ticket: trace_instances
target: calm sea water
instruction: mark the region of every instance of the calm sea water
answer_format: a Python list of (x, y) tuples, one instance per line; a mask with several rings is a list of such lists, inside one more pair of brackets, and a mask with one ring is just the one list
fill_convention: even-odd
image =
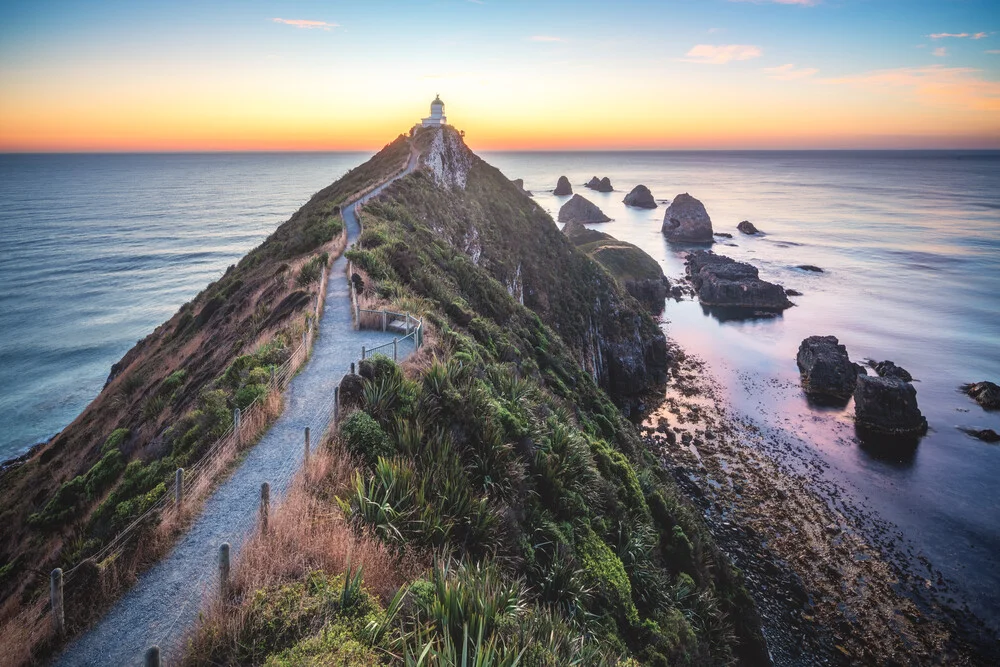
[[(704, 202), (717, 230), (734, 233), (733, 246), (717, 245), (716, 250), (758, 265), (763, 277), (804, 292), (780, 319), (721, 323), (693, 302), (668, 303), (663, 327), (678, 343), (707, 361), (709, 371), (726, 389), (735, 409), (769, 429), (799, 440), (830, 467), (827, 472), (878, 516), (898, 526), (908, 540), (956, 585), (958, 595), (995, 626), (1000, 615), (1000, 517), (996, 479), (1000, 479), (1000, 448), (966, 437), (957, 426), (1000, 429), (1000, 413), (986, 413), (956, 390), (964, 382), (1000, 377), (1000, 153), (894, 152), (633, 152), (629, 153), (492, 153), (483, 156), (511, 178), (523, 178), (539, 203), (555, 214), (563, 200), (546, 193), (564, 173), (576, 185), (594, 176), (609, 176), (618, 190), (605, 195), (574, 186), (615, 220), (600, 229), (645, 248), (672, 278), (683, 274), (682, 255), (659, 234), (664, 207), (649, 212), (625, 208), (620, 199), (637, 183), (648, 185), (659, 200), (687, 191)], [(368, 157), (363, 154), (303, 154), (79, 155), (0, 155), (0, 397), (0, 459), (10, 457), (63, 429), (99, 391), (113, 362), (273, 230), (316, 191)], [(850, 405), (845, 411), (811, 409), (799, 390), (795, 353), (802, 338), (815, 334), (837, 334), (854, 359), (891, 359), (914, 374), (920, 406), (932, 428), (911, 457), (891, 458), (861, 448), (853, 437)], [(750, 238), (737, 233), (735, 225), (748, 218), (767, 235)], [(801, 263), (821, 266), (826, 273), (812, 274), (793, 268)]]

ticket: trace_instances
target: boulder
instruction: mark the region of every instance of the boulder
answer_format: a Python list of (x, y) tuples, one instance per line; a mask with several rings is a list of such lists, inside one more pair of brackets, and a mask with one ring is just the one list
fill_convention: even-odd
[(1000, 386), (992, 382), (986, 381), (976, 383), (963, 385), (960, 389), (987, 410), (1000, 410)]
[(806, 265), (799, 265), (795, 268), (809, 272), (822, 273), (825, 271), (817, 266), (804, 264)]
[(855, 421), (858, 428), (865, 432), (880, 436), (913, 437), (923, 435), (927, 430), (927, 422), (918, 408), (915, 389), (910, 383), (898, 378), (861, 375), (856, 377), (856, 384), (854, 392), (855, 406)]
[(801, 375), (803, 388), (808, 396), (827, 397), (845, 401), (849, 398), (855, 390), (859, 374), (858, 368), (850, 359), (845, 346), (841, 344), (835, 336), (811, 336), (801, 341), (796, 360)]
[(595, 205), (580, 195), (576, 194), (560, 208), (558, 215), (558, 221), (561, 222), (582, 224), (607, 222), (611, 220)]
[(613, 187), (609, 177), (605, 176), (600, 181), (597, 188), (598, 192), (607, 193), (612, 192), (614, 188)]
[(787, 298), (783, 288), (779, 285), (761, 280), (755, 267), (709, 251), (696, 251), (688, 255), (686, 262), (686, 270), (692, 284), (700, 300), (704, 305), (713, 306), (746, 308), (761, 311), (781, 311), (793, 305)]
[(572, 188), (567, 176), (560, 176), (557, 182), (556, 188), (553, 190), (553, 194), (559, 196), (569, 195), (572, 194)]
[(650, 191), (645, 185), (640, 184), (634, 187), (626, 196), (623, 201), (626, 205), (639, 208), (652, 209), (656, 208), (657, 204)]
[(729, 233), (724, 232), (720, 232), (718, 233), (714, 233), (713, 236), (722, 237), (720, 238), (732, 239), (733, 235)]
[(713, 239), (712, 223), (703, 204), (698, 200), (686, 193), (676, 196), (670, 205), (666, 210), (661, 231), (669, 241), (703, 243), (711, 243)]
[(880, 377), (893, 377), (901, 379), (907, 382), (912, 382), (914, 377), (905, 369), (894, 364), (894, 362), (888, 360), (877, 362), (868, 359), (869, 364)]
[(786, 289), (785, 292), (786, 296), (802, 296), (802, 293), (800, 291), (793, 289)]
[(759, 233), (759, 231), (750, 221), (744, 220), (737, 225), (737, 229), (741, 232), (748, 235), (754, 235)]
[(593, 176), (585, 185), (585, 187), (595, 190), (599, 188), (600, 184), (600, 180), (597, 176)]

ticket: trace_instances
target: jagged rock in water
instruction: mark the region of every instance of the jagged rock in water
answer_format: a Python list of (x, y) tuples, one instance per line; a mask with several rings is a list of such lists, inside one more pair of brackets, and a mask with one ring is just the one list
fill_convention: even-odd
[(963, 385), (960, 389), (987, 410), (1000, 410), (1000, 386), (992, 382), (986, 381), (976, 383)]
[(870, 360), (869, 364), (880, 377), (893, 377), (901, 379), (907, 382), (912, 382), (914, 377), (905, 369), (896, 365), (894, 362), (887, 360), (877, 362)]
[(991, 443), (995, 443), (1000, 442), (1000, 434), (991, 429), (983, 429), (981, 430), (965, 428), (960, 428), (960, 430), (967, 434), (984, 442)]
[(574, 222), (582, 224), (608, 222), (610, 220), (597, 206), (580, 195), (576, 194), (560, 208), (558, 215), (558, 222)]
[(828, 397), (845, 401), (854, 393), (859, 375), (859, 367), (851, 361), (845, 346), (841, 344), (835, 336), (811, 336), (801, 341), (796, 360), (801, 375), (803, 388), (808, 395), (819, 397)]
[(641, 184), (634, 187), (626, 196), (623, 201), (626, 205), (639, 208), (652, 209), (657, 208), (657, 204), (649, 189), (644, 185)]
[(571, 184), (566, 176), (560, 176), (557, 182), (556, 188), (553, 190), (553, 194), (559, 196), (569, 195), (573, 193)]
[(737, 229), (741, 232), (748, 235), (754, 235), (759, 233), (759, 231), (750, 221), (744, 220), (737, 225)]
[(824, 271), (823, 269), (817, 266), (813, 265), (803, 264), (805, 265), (799, 265), (795, 268), (805, 271), (817, 273), (823, 273)]
[(854, 392), (856, 425), (865, 432), (877, 435), (907, 437), (923, 435), (927, 429), (927, 422), (918, 408), (915, 389), (911, 384), (895, 377), (882, 377), (858, 375)]
[(525, 189), (524, 187), (524, 183), (523, 179), (518, 178), (511, 181), (522, 193), (529, 197), (533, 196), (532, 192)]
[(700, 201), (685, 192), (676, 196), (670, 205), (666, 210), (661, 230), (669, 241), (700, 243), (710, 243), (714, 240), (711, 220), (704, 206)]
[(728, 239), (732, 239), (733, 235), (729, 233), (723, 232), (717, 232), (719, 233), (714, 233), (713, 236), (715, 236)]
[(597, 190), (600, 185), (600, 180), (597, 176), (593, 176), (584, 186), (590, 189)]
[(613, 191), (613, 187), (608, 177), (606, 177), (599, 179), (594, 175), (585, 185), (587, 188), (604, 193)]
[(670, 285), (659, 264), (650, 256), (637, 246), (619, 240), (605, 233), (589, 229), (578, 223), (568, 223), (563, 231), (575, 246), (600, 264), (638, 301), (653, 314), (662, 313)]
[(735, 307), (767, 311), (781, 311), (793, 305), (787, 298), (782, 286), (761, 280), (755, 267), (709, 251), (696, 251), (689, 254), (686, 261), (686, 270), (702, 304), (710, 306)]

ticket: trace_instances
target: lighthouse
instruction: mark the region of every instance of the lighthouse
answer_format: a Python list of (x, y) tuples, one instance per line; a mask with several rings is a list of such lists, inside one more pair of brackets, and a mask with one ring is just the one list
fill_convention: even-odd
[(444, 111), (444, 105), (438, 94), (430, 105), (430, 116), (422, 119), (421, 123), (422, 127), (439, 127), (445, 125), (447, 121)]

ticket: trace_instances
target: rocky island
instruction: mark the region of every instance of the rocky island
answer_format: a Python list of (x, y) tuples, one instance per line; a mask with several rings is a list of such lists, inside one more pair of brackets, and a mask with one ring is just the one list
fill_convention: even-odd
[(560, 222), (585, 224), (609, 222), (611, 219), (604, 214), (597, 206), (579, 194), (576, 194), (561, 207), (558, 213), (558, 221)]
[(676, 196), (666, 210), (661, 230), (668, 240), (673, 242), (694, 243), (713, 243), (713, 236), (712, 223), (703, 203), (685, 192)]
[(755, 311), (779, 312), (793, 305), (787, 298), (782, 286), (762, 280), (756, 267), (710, 251), (699, 250), (688, 254), (685, 262), (687, 275), (695, 289), (701, 303), (708, 306), (739, 308)]

